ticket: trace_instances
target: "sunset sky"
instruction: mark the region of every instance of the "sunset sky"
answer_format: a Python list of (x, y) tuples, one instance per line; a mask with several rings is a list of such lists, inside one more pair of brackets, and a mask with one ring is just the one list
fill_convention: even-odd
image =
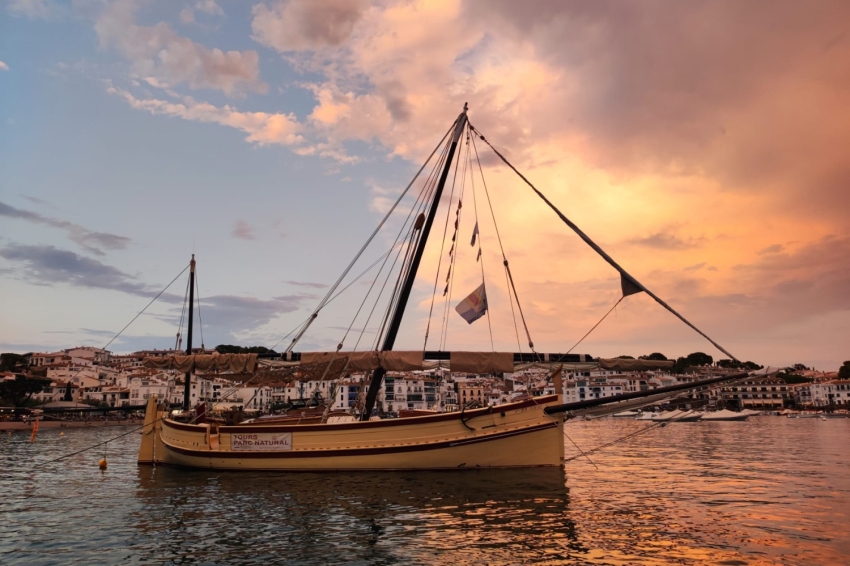
[[(204, 342), (272, 346), (310, 314), (468, 101), (470, 121), (566, 214), (634, 276), (740, 359), (773, 365), (799, 363), (834, 371), (850, 354), (850, 3), (818, 1), (588, 2), (287, 0), (282, 1), (5, 0), (0, 18), (0, 351), (42, 351), (81, 345), (102, 346), (183, 269), (193, 251), (197, 258)], [(564, 353), (620, 298), (619, 276), (558, 219), (527, 187), (479, 144), (495, 214), (536, 350)], [(721, 353), (643, 294), (627, 297), (576, 351), (602, 357), (660, 352), (672, 357), (700, 350), (722, 359)], [(490, 349), (486, 319), (467, 325), (452, 307), (481, 283), (480, 270), (469, 242), (474, 222), (466, 196), (447, 339), (449, 349)], [(119, 352), (173, 346), (186, 282), (182, 278), (109, 348)], [(493, 221), (478, 209), (495, 349), (516, 350), (517, 344)], [(397, 348), (422, 348), (446, 208), (441, 208)], [(297, 350), (333, 349), (340, 341), (368, 287), (360, 282), (322, 313)], [(388, 249), (394, 231), (377, 238), (360, 270)], [(439, 287), (429, 349), (443, 314)]]

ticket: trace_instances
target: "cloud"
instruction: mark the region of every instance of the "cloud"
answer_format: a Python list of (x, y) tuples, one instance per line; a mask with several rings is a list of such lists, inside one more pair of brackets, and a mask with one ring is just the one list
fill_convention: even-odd
[[(21, 267), (16, 271), (27, 282), (40, 285), (66, 284), (82, 288), (110, 290), (148, 298), (153, 296), (160, 290), (140, 282), (134, 277), (112, 266), (51, 246), (40, 246), (12, 244), (0, 249), (0, 257)], [(206, 336), (214, 339), (232, 339), (232, 332), (250, 331), (269, 322), (278, 316), (301, 308), (303, 301), (314, 299), (310, 294), (295, 294), (275, 297), (267, 300), (229, 295), (216, 295), (202, 298), (199, 320), (203, 320)], [(184, 297), (166, 293), (160, 297), (160, 301), (181, 305)], [(159, 317), (167, 322), (173, 322), (177, 318)]]
[(185, 7), (179, 14), (179, 18), (182, 23), (186, 24), (190, 24), (195, 21), (194, 16), (194, 11), (189, 7)]
[(803, 245), (792, 251), (759, 255), (753, 262), (734, 266), (723, 289), (717, 288), (716, 282), (709, 286), (708, 282), (657, 273), (651, 286), (661, 287), (662, 292), (679, 304), (684, 304), (684, 312), (693, 313), (693, 318), (713, 325), (731, 327), (727, 332), (746, 333), (760, 332), (772, 326), (787, 324), (802, 324), (809, 319), (835, 312), (850, 313), (850, 267), (846, 259), (850, 254), (850, 238), (828, 237)]
[(369, 4), (363, 0), (290, 0), (286, 2), (277, 2), (270, 7), (265, 4), (254, 5), (252, 25), (253, 38), (260, 43), (282, 52), (317, 49), (328, 46), (333, 47), (340, 45), (349, 38), (356, 24), (361, 18)]
[[(211, 16), (224, 16), (224, 12), (221, 7), (217, 4), (215, 0), (199, 0), (195, 5), (193, 9)], [(195, 16), (192, 7), (186, 6), (179, 14), (180, 21), (184, 24), (190, 24), (195, 22)]]
[(845, 33), (850, 7), (845, 1), (827, 1), (805, 8), (793, 1), (775, 2), (767, 14), (760, 3), (652, 3), (642, 6), (626, 3), (542, 1), (534, 4), (534, 10), (512, 0), (472, 1), (464, 4), (464, 19), (477, 21), (502, 42), (526, 48), (536, 60), (554, 70), (553, 97), (526, 118), (537, 136), (557, 135), (591, 165), (630, 174), (649, 171), (689, 171), (716, 178), (729, 190), (758, 194), (771, 192), (777, 207), (797, 206), (797, 212), (847, 218), (850, 202), (846, 188), (850, 173), (840, 149), (850, 138), (850, 121), (819, 121), (816, 116), (845, 114), (842, 101), (850, 84), (844, 70), (850, 54), (850, 37)]
[(263, 299), (230, 295), (217, 295), (202, 299), (201, 309), (205, 335), (210, 339), (210, 343), (228, 340), (235, 340), (235, 334), (253, 331), (275, 319), (280, 315), (295, 311), (303, 307), (303, 301), (310, 297), (303, 295), (292, 295)]
[(246, 240), (252, 240), (256, 239), (252, 228), (246, 221), (242, 220), (237, 220), (235, 224), (234, 228), (231, 235), (235, 238)]
[(785, 250), (785, 246), (778, 244), (774, 244), (764, 248), (756, 252), (759, 255), (772, 254), (781, 252)]
[(284, 283), (296, 286), (306, 287), (320, 289), (329, 287), (328, 285), (323, 283), (313, 282), (301, 282), (297, 281), (287, 280), (288, 281), (283, 281)]
[(248, 92), (267, 93), (267, 86), (260, 78), (258, 53), (252, 50), (225, 52), (217, 48), (210, 49), (178, 35), (166, 24), (161, 22), (153, 26), (138, 26), (134, 21), (136, 6), (132, 1), (120, 0), (106, 6), (95, 24), (95, 28), (102, 45), (114, 47), (125, 57), (132, 62), (135, 73), (141, 77), (153, 77), (162, 84), (173, 85), (184, 82), (192, 89), (208, 88), (220, 90), (229, 96), (241, 96)]
[(246, 141), (261, 145), (274, 144), (293, 145), (304, 141), (298, 133), (302, 128), (293, 114), (288, 114), (257, 112), (241, 112), (228, 105), (218, 107), (208, 103), (196, 101), (190, 97), (184, 97), (183, 102), (176, 103), (154, 98), (139, 99), (128, 91), (114, 87), (107, 87), (107, 93), (122, 97), (132, 108), (154, 114), (170, 116), (192, 121), (215, 123), (240, 130), (247, 133)]
[(223, 16), (224, 12), (221, 7), (217, 4), (215, 0), (199, 0), (195, 5), (195, 9), (202, 12), (206, 13), (210, 15), (214, 15)]
[[(66, 231), (70, 239), (85, 249), (99, 256), (105, 255), (101, 248), (112, 250), (125, 249), (131, 242), (130, 238), (109, 233), (91, 231), (81, 226), (65, 220), (50, 218), (34, 212), (15, 208), (0, 201), (0, 216), (21, 219), (32, 223), (46, 225)], [(34, 202), (39, 200), (34, 198)]]
[(7, 71), (9, 70), (9, 68), (7, 64), (1, 60), (0, 61), (0, 70)]
[(55, 12), (56, 6), (52, 0), (8, 0), (7, 5), (7, 10), (11, 13), (17, 15), (23, 15), (32, 18), (48, 18)]
[(12, 244), (0, 249), (0, 257), (22, 266), (22, 279), (28, 282), (40, 285), (68, 284), (76, 287), (113, 290), (133, 295), (151, 297), (156, 291), (116, 268), (87, 257), (81, 256), (69, 251), (58, 249), (53, 246)]
[(639, 246), (647, 247), (659, 250), (679, 250), (696, 247), (700, 244), (699, 240), (689, 239), (687, 241), (671, 234), (660, 232), (647, 237), (630, 239), (628, 243)]

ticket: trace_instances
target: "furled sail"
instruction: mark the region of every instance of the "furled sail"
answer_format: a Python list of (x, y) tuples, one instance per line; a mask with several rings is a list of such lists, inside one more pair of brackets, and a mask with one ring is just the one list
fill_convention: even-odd
[(230, 371), (234, 373), (254, 372), (257, 365), (257, 354), (216, 354), (173, 355), (156, 357), (148, 357), (143, 360), (143, 366), (148, 368), (174, 370), (186, 373), (197, 371), (208, 371), (217, 370)]

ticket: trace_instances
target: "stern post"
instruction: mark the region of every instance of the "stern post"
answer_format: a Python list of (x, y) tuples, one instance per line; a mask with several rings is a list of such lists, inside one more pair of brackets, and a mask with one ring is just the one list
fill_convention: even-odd
[(148, 400), (146, 408), (144, 424), (142, 431), (142, 439), (139, 451), (138, 460), (138, 465), (151, 465), (155, 463), (155, 441), (156, 425), (159, 415), (157, 400), (155, 396), (151, 396)]

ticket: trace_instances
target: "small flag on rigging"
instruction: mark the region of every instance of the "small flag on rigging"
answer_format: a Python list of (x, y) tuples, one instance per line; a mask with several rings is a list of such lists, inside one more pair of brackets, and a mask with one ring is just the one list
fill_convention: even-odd
[(479, 249), (476, 257), (476, 261), (477, 263), (480, 259), (482, 251), (480, 247)]
[(455, 310), (470, 324), (482, 317), (487, 311), (488, 307), (485, 286), (483, 282), (479, 287), (456, 306)]
[(472, 235), (471, 244), (471, 246), (474, 246), (476, 242), (476, 238), (479, 233), (478, 223), (476, 222)]

